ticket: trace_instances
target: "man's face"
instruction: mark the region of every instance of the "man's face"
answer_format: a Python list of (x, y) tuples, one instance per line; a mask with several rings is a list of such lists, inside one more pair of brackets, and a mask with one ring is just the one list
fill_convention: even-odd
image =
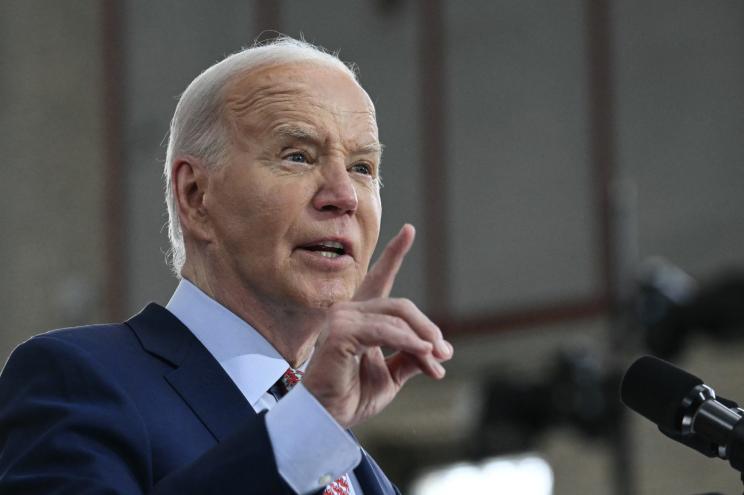
[(350, 299), (366, 273), (379, 234), (381, 210), (378, 182), (380, 151), (374, 108), (366, 93), (347, 75), (337, 69), (306, 63), (266, 67), (238, 77), (226, 88), (226, 119), (232, 125), (234, 145), (229, 163), (211, 173), (204, 203), (213, 232), (213, 240), (208, 248), (209, 263), (222, 290), (229, 290), (247, 300), (289, 309), (326, 307), (336, 301)]

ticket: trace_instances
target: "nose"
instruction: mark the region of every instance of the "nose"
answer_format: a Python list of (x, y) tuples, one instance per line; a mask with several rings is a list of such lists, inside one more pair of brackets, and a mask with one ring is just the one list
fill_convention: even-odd
[(352, 213), (356, 211), (358, 206), (358, 201), (357, 192), (351, 177), (344, 164), (340, 162), (336, 163), (327, 163), (320, 167), (321, 171), (320, 185), (313, 199), (313, 206), (320, 211), (335, 211), (343, 213)]

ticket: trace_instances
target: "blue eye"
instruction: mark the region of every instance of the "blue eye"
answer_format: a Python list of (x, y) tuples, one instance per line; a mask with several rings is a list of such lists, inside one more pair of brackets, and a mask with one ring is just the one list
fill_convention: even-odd
[(358, 163), (353, 165), (352, 165), (351, 169), (352, 171), (366, 175), (372, 175), (372, 167), (369, 165), (365, 163)]
[(292, 162), (299, 163), (308, 163), (309, 161), (307, 157), (304, 153), (300, 152), (293, 152), (286, 156), (285, 157), (284, 159)]

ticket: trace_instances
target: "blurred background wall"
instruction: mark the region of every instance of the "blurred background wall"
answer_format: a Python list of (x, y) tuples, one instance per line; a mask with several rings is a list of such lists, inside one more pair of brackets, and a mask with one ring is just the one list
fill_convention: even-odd
[[(359, 66), (360, 78), (376, 105), (384, 145), (383, 240), (391, 237), (404, 221), (415, 224), (419, 236), (394, 289), (430, 312), (457, 347), (447, 379), (441, 386), (415, 379), (392, 406), (357, 432), (390, 475), (409, 492), (416, 477), (431, 468), (498, 455), (536, 453), (551, 465), (555, 494), (596, 493), (676, 494), (741, 490), (737, 474), (723, 461), (710, 460), (662, 437), (649, 422), (622, 414), (612, 391), (618, 373), (637, 355), (648, 352), (649, 321), (628, 310), (639, 300), (638, 269), (688, 272), (704, 289), (742, 272), (744, 265), (744, 3), (734, 0), (703, 2), (692, 0), (615, 1), (367, 0), (280, 1), (4, 0), (0, 4), (0, 149), (2, 153), (0, 261), (4, 280), (0, 287), (0, 357), (28, 336), (51, 328), (125, 318), (151, 300), (165, 304), (176, 284), (163, 262), (167, 244), (161, 177), (168, 123), (181, 90), (204, 68), (257, 39), (280, 32), (320, 44)], [(666, 329), (657, 339), (670, 358), (704, 378), (728, 398), (744, 400), (742, 325), (714, 339), (707, 328)], [(681, 290), (691, 291), (690, 280), (677, 275)], [(642, 264), (650, 256), (664, 256), (666, 263)]]

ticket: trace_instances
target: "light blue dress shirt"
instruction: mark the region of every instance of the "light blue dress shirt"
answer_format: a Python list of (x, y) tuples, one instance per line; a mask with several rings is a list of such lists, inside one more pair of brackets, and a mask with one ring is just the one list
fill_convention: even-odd
[[(279, 472), (288, 484), (300, 494), (317, 490), (347, 472), (352, 482), (352, 495), (363, 495), (352, 471), (361, 460), (361, 448), (300, 382), (279, 403), (268, 391), (282, 376), (289, 365), (269, 342), (249, 324), (208, 296), (189, 281), (182, 279), (166, 307), (172, 313), (191, 331), (219, 363), (257, 413), (267, 409), (266, 422)], [(306, 362), (300, 369), (305, 370)]]

